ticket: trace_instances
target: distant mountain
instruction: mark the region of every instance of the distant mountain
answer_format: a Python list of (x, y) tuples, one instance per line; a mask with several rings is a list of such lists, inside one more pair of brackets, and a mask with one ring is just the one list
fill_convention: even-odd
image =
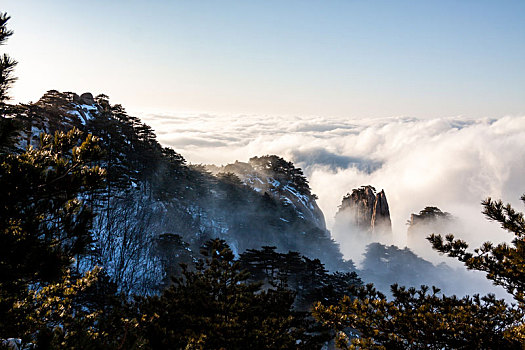
[(375, 287), (385, 293), (389, 295), (392, 283), (402, 286), (418, 288), (422, 285), (439, 287), (445, 295), (450, 295), (454, 294), (459, 296), (478, 293), (482, 291), (487, 294), (496, 291), (488, 280), (482, 275), (468, 271), (462, 267), (454, 268), (444, 263), (434, 264), (422, 258), (406, 247), (402, 249), (392, 245), (388, 246), (378, 243), (371, 243), (366, 248), (363, 261), (358, 273), (365, 283), (373, 283)]
[(427, 206), (417, 214), (411, 214), (410, 218), (407, 223), (408, 227), (407, 231), (409, 239), (414, 236), (419, 234), (427, 229), (441, 231), (444, 229), (448, 228), (457, 220), (450, 213), (441, 211), (438, 207)]
[(427, 206), (417, 214), (412, 213), (407, 221), (407, 246), (420, 256), (433, 262), (443, 261), (443, 258), (438, 255), (432, 248), (427, 238), (433, 233), (444, 235), (463, 231), (463, 228), (458, 218), (447, 212), (443, 212), (439, 208), (432, 206)]
[(20, 126), (20, 131), (13, 147), (14, 151), (37, 145), (41, 133), (52, 133), (75, 128), (98, 137), (105, 156), (99, 164), (107, 170), (106, 188), (95, 193), (85, 192), (84, 197), (96, 210), (92, 244), (89, 250), (77, 257), (77, 269), (85, 270), (97, 265), (103, 266), (123, 291), (130, 293), (149, 294), (170, 283), (170, 275), (178, 273), (180, 263), (193, 263), (199, 256), (199, 250), (203, 243), (211, 238), (223, 238), (237, 256), (249, 249), (259, 249), (264, 246), (275, 246), (278, 252), (296, 251), (311, 259), (318, 258), (330, 270), (348, 271), (352, 264), (344, 261), (337, 245), (326, 229), (323, 215), (300, 168), (275, 155), (251, 158), (248, 163), (236, 163), (209, 171), (203, 166), (187, 164), (182, 155), (159, 144), (152, 129), (137, 118), (129, 115), (121, 105), (110, 105), (107, 95), (94, 96), (88, 93), (80, 95), (52, 90), (46, 93), (38, 102), (17, 106), (14, 117)]

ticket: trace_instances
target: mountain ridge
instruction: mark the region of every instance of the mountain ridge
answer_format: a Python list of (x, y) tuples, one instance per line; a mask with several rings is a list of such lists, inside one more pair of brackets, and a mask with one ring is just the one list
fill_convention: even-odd
[[(21, 124), (21, 133), (14, 147), (20, 151), (29, 145), (37, 146), (42, 133), (52, 134), (57, 131), (65, 131), (75, 128), (98, 137), (105, 154), (99, 165), (107, 170), (106, 187), (101, 191), (82, 195), (96, 210), (93, 232), (94, 240), (89, 251), (77, 257), (77, 266), (84, 271), (102, 263), (123, 290), (129, 293), (149, 294), (169, 282), (169, 274), (177, 270), (177, 263), (169, 256), (179, 250), (180, 242), (169, 237), (180, 237), (191, 253), (187, 258), (190, 263), (199, 255), (200, 246), (210, 238), (225, 239), (237, 256), (248, 249), (259, 249), (264, 246), (276, 246), (278, 252), (297, 251), (310, 258), (319, 258), (331, 272), (337, 270), (348, 271), (350, 265), (343, 259), (337, 243), (331, 239), (324, 222), (324, 217), (301, 170), (278, 156), (263, 156), (250, 159), (252, 168), (266, 177), (240, 177), (230, 172), (212, 174), (204, 166), (188, 164), (182, 155), (171, 149), (160, 145), (153, 130), (139, 119), (129, 115), (121, 105), (111, 105), (106, 95), (79, 94), (50, 90), (36, 103), (17, 106), (16, 118)], [(257, 180), (264, 182), (260, 186), (254, 185)]]

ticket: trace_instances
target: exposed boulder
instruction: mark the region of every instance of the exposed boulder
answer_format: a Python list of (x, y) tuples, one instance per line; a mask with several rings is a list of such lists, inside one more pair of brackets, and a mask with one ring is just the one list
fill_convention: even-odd
[(80, 96), (76, 94), (72, 93), (72, 101), (77, 104), (79, 104), (92, 105), (96, 103), (92, 94), (88, 92), (81, 94)]
[(95, 101), (92, 94), (88, 92), (89, 93), (84, 93), (80, 96), (80, 100), (85, 104), (89, 105), (93, 105), (95, 102)]

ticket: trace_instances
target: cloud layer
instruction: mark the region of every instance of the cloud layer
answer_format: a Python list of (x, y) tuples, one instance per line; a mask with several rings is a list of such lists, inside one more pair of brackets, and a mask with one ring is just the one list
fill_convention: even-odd
[(254, 155), (277, 154), (302, 167), (309, 179), (313, 192), (319, 196), (319, 205), (325, 214), (329, 228), (333, 225), (333, 219), (343, 196), (354, 188), (369, 184), (386, 192), (391, 212), (395, 243), (402, 247), (406, 242), (406, 222), (411, 213), (415, 213), (427, 206), (436, 206), (460, 218), (463, 223), (461, 231), (455, 233), (475, 245), (486, 240), (497, 242), (511, 238), (495, 224), (487, 221), (481, 214), (480, 201), (487, 197), (500, 198), (523, 210), (519, 198), (525, 191), (525, 117), (512, 117), (472, 120), (464, 118), (434, 119), (392, 118), (359, 120), (313, 117), (288, 117), (241, 115), (179, 114), (175, 115), (145, 114), (141, 118), (155, 129), (161, 143), (172, 147), (192, 163), (225, 164), (236, 160), (245, 161)]

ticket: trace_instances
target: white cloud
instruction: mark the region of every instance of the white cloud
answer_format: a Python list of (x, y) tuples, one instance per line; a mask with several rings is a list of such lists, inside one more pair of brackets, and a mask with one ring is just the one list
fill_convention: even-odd
[(295, 162), (302, 167), (309, 178), (313, 192), (319, 196), (319, 205), (325, 214), (330, 229), (335, 214), (344, 194), (359, 186), (370, 184), (385, 191), (390, 205), (395, 242), (402, 247), (406, 240), (406, 221), (410, 215), (430, 205), (436, 206), (465, 220), (464, 231), (456, 234), (475, 245), (485, 240), (499, 241), (510, 238), (481, 215), (480, 201), (489, 196), (509, 202), (523, 211), (519, 198), (525, 191), (525, 117), (512, 117), (471, 120), (464, 118), (435, 119), (391, 118), (360, 120), (348, 120), (337, 118), (236, 115), (185, 114), (180, 116), (166, 115), (143, 115), (143, 119), (155, 129), (161, 144), (172, 146), (190, 162), (224, 164), (237, 160), (244, 161), (255, 155), (276, 154)]

